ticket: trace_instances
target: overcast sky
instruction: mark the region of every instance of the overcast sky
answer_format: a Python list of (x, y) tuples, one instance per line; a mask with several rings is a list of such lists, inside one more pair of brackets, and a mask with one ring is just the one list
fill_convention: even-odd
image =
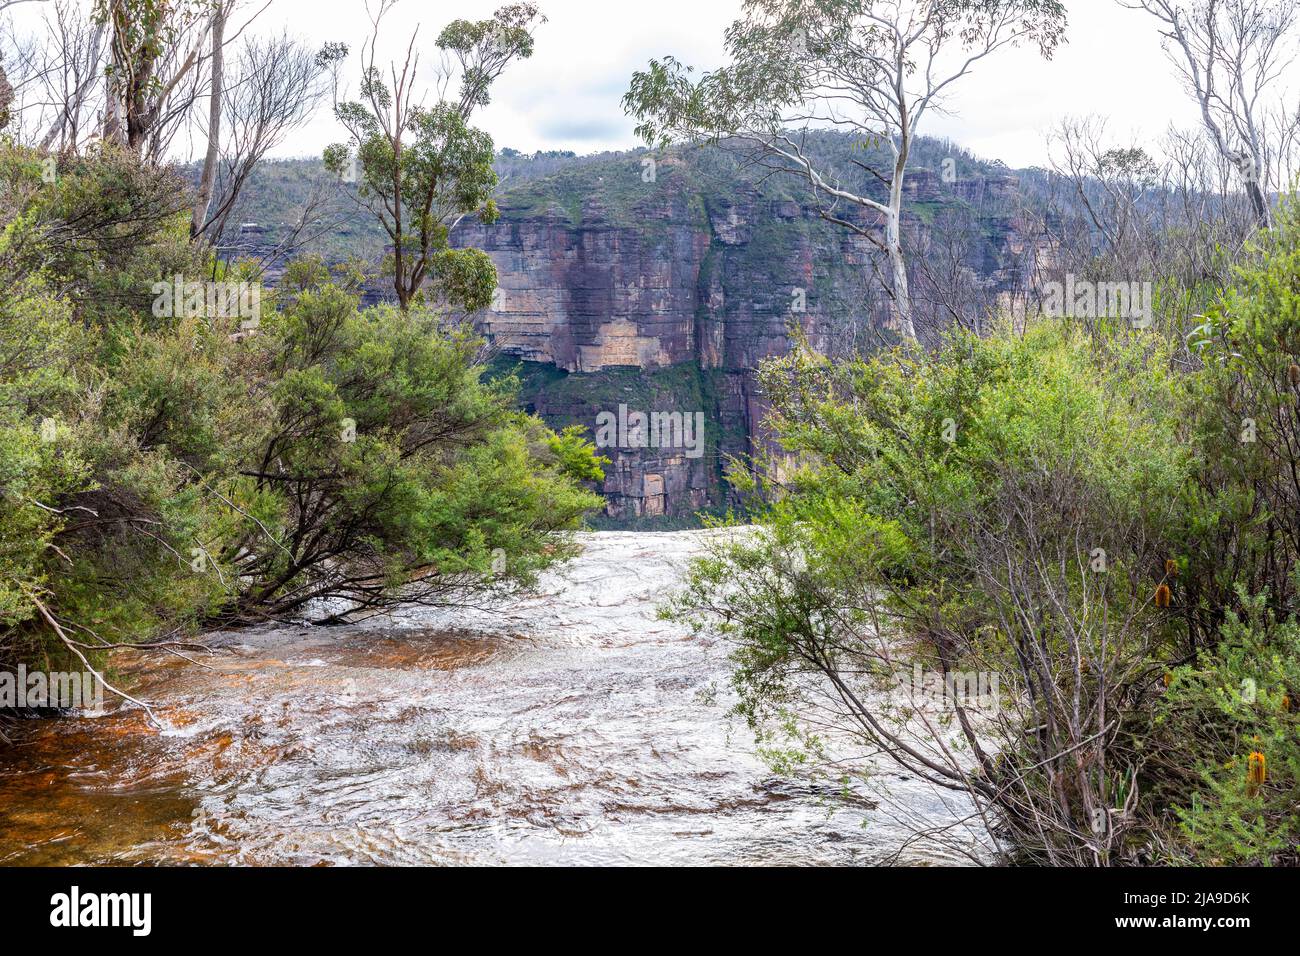
[[(1043, 163), (1046, 155), (1045, 133), (1060, 117), (1096, 113), (1109, 118), (1109, 131), (1118, 138), (1158, 136), (1171, 121), (1192, 126), (1197, 118), (1162, 51), (1154, 19), (1123, 7), (1115, 0), (1067, 0), (1070, 20), (1066, 43), (1049, 62), (1028, 49), (1004, 51), (981, 63), (950, 99), (951, 116), (931, 115), (923, 132), (948, 137), (984, 157), (1000, 159), (1016, 167)], [(634, 146), (633, 123), (624, 116), (619, 102), (632, 72), (651, 58), (671, 54), (702, 69), (723, 64), (722, 33), (740, 9), (740, 0), (539, 0), (548, 21), (537, 32), (537, 48), (532, 59), (511, 66), (493, 90), (493, 103), (475, 119), (499, 144), (530, 152), (540, 149), (570, 149), (580, 153)], [(286, 28), (313, 41), (342, 40), (356, 49), (369, 30), (363, 0), (275, 0), (259, 22), (259, 29)], [(441, 26), (451, 19), (488, 17), (500, 0), (459, 0), (455, 3), (400, 0), (385, 33), (396, 41), (418, 23), (430, 49)], [(341, 136), (327, 112), (279, 151), (280, 156), (313, 153)]]
[[(973, 74), (963, 79), (950, 100), (951, 115), (929, 115), (921, 132), (950, 138), (985, 158), (1002, 160), (1016, 167), (1045, 163), (1045, 134), (1061, 117), (1097, 114), (1108, 118), (1110, 134), (1118, 140), (1156, 138), (1172, 123), (1193, 127), (1198, 118), (1162, 50), (1156, 24), (1149, 15), (1124, 8), (1115, 0), (1067, 0), (1070, 21), (1065, 45), (1047, 62), (1031, 49), (1005, 50), (978, 64)], [(493, 103), (474, 118), (498, 144), (530, 152), (540, 149), (570, 149), (580, 153), (637, 146), (619, 102), (632, 72), (651, 58), (669, 54), (707, 70), (723, 64), (722, 35), (739, 10), (740, 0), (538, 0), (549, 21), (537, 30), (537, 49), (532, 59), (512, 65), (493, 90)], [(370, 30), (363, 0), (274, 0), (252, 28), (260, 32), (289, 31), (317, 45), (330, 40), (347, 42), (354, 52), (347, 74), (355, 90), (356, 52)], [(418, 23), (428, 66), (435, 60), (434, 40), (445, 23), (456, 18), (486, 18), (502, 0), (400, 0), (384, 29), (394, 54)], [(323, 147), (344, 137), (326, 108), (277, 152), (281, 156), (318, 155)]]

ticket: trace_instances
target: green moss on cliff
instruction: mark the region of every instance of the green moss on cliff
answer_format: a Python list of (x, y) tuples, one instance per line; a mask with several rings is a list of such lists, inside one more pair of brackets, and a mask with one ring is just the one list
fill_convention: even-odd
[[(492, 362), (490, 377), (513, 375), (520, 380), (520, 403), (557, 428), (579, 423), (589, 429), (588, 439), (595, 439), (593, 427), (600, 412), (617, 413), (621, 404), (629, 411), (703, 413), (704, 431), (703, 451), (699, 459), (708, 472), (709, 505), (700, 513), (717, 513), (723, 508), (726, 490), (723, 480), (724, 448), (729, 453), (746, 447), (747, 435), (740, 422), (723, 429), (720, 413), (724, 371), (700, 368), (694, 361), (651, 370), (628, 367), (609, 368), (593, 373), (569, 373), (548, 363), (519, 361), (503, 355)], [(650, 518), (625, 519), (602, 516), (592, 521), (594, 527), (658, 529), (699, 527), (699, 515), (678, 513)]]

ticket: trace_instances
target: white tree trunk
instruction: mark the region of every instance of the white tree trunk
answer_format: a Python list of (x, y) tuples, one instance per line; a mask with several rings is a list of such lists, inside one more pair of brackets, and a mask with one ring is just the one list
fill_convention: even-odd
[(224, 2), (217, 4), (213, 14), (212, 37), (212, 65), (208, 141), (206, 153), (195, 202), (192, 212), (191, 237), (197, 237), (204, 229), (215, 185), (216, 168), (219, 156), (224, 89), (224, 33), (227, 9)]
[(897, 226), (892, 230), (894, 237), (887, 240), (892, 271), (892, 280), (894, 303), (900, 334), (911, 341), (917, 338), (912, 312), (906, 264), (901, 246), (897, 240)]
[(905, 140), (896, 161), (895, 170), (890, 186), (889, 210), (886, 216), (886, 247), (890, 261), (892, 276), (891, 280), (894, 308), (900, 334), (906, 339), (915, 341), (917, 337), (913, 319), (906, 263), (901, 242), (901, 218), (903, 182), (906, 170), (907, 152), (910, 144)]

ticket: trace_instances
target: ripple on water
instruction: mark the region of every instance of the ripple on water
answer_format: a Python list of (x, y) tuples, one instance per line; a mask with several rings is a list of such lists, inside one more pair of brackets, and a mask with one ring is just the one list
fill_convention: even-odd
[[(32, 721), (22, 728), (20, 745), (0, 765), (0, 863), (207, 862), (312, 864), (405, 863), (770, 863), (865, 864), (890, 858), (910, 834), (871, 800), (811, 781), (776, 779), (753, 754), (748, 733), (725, 720), (726, 649), (657, 620), (654, 609), (707, 531), (662, 535), (590, 534), (584, 556), (542, 582), (541, 593), (498, 615), (413, 612), (350, 627), (273, 629), (223, 637), (201, 666), (168, 658), (128, 666), (136, 693), (152, 701), (167, 730), (158, 734), (137, 708), (119, 710), (97, 720)], [(916, 782), (899, 781), (893, 789), (910, 808), (945, 820), (962, 814)], [(903, 852), (903, 862), (962, 862), (922, 843)]]

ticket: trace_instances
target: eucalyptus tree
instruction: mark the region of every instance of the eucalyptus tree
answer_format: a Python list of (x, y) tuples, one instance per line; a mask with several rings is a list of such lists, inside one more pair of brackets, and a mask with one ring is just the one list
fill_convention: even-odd
[[(925, 116), (940, 111), (956, 84), (982, 60), (1001, 49), (1033, 42), (1049, 58), (1065, 32), (1066, 12), (1060, 0), (745, 0), (741, 16), (725, 33), (730, 64), (695, 78), (693, 69), (670, 55), (635, 73), (622, 105), (638, 122), (637, 133), (659, 149), (675, 142), (727, 142), (756, 148), (756, 161), (806, 180), (817, 199), (821, 216), (862, 236), (887, 258), (890, 276), (886, 286), (901, 334), (916, 337), (901, 226), (903, 186), (912, 147)], [(892, 162), (884, 171), (859, 161), (877, 186), (876, 190), (853, 189), (807, 150), (803, 131), (828, 126), (860, 135), (863, 147), (887, 146)]]
[(225, 76), (225, 36), (227, 21), (236, 0), (216, 0), (212, 7), (210, 24), (211, 44), (210, 76), (208, 93), (209, 111), (206, 149), (191, 215), (191, 237), (197, 237), (205, 226), (216, 182), (218, 161), (220, 156)]
[(96, 0), (96, 17), (109, 26), (109, 62), (106, 69), (108, 84), (103, 139), (120, 143), (142, 156), (149, 154), (151, 142), (159, 136), (168, 101), (197, 71), (206, 43), (205, 3), (201, 0), (186, 0), (176, 4), (148, 0)]
[[(223, 95), (224, 51), (271, 2), (265, 0), (238, 26), (229, 22), (241, 0), (94, 0), (93, 19), (108, 32), (103, 139), (122, 144), (149, 163), (164, 162), (173, 138), (190, 121), (195, 103), (206, 93), (209, 101), (209, 127), (199, 197), (209, 196), (219, 147), (221, 104)], [(201, 219), (206, 206), (197, 204), (191, 217)]]
[[(480, 251), (451, 249), (449, 231), (465, 216), (476, 213), (486, 222), (496, 221), (497, 211), (491, 197), (498, 181), (493, 167), (494, 147), (491, 136), (469, 124), (473, 112), (489, 102), (490, 87), (511, 61), (530, 57), (534, 49), (533, 28), (544, 19), (535, 5), (526, 1), (499, 8), (490, 19), (479, 21), (456, 20), (445, 27), (435, 42), (443, 57), (435, 80), (439, 99), (427, 106), (417, 80), (420, 56), (416, 51), (417, 30), (410, 38), (402, 64), (381, 68), (376, 50), (383, 18), (392, 8), (394, 0), (382, 0), (372, 15), (372, 34), (360, 52), (362, 72), (359, 99), (335, 103), (335, 115), (350, 136), (350, 141), (326, 149), (326, 168), (358, 183), (354, 199), (381, 223), (391, 242), (394, 291), (403, 311), (428, 298), (425, 282), (433, 280), (434, 291), (445, 301), (470, 313), (487, 307), (497, 278), (490, 259)], [(457, 93), (448, 90), (457, 75), (460, 81)]]
[(1219, 155), (1239, 171), (1258, 224), (1266, 229), (1272, 226), (1271, 190), (1288, 184), (1278, 181), (1279, 171), (1288, 169), (1291, 157), (1279, 154), (1294, 143), (1300, 115), (1287, 104), (1278, 81), (1296, 55), (1296, 30), (1300, 22), (1300, 10), (1292, 0), (1122, 0), (1122, 5), (1147, 12), (1157, 20), (1167, 53), (1200, 111), (1201, 120)]

